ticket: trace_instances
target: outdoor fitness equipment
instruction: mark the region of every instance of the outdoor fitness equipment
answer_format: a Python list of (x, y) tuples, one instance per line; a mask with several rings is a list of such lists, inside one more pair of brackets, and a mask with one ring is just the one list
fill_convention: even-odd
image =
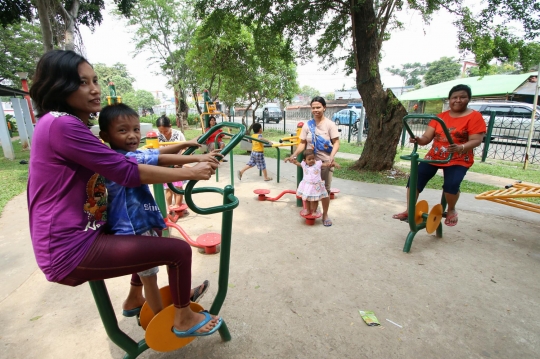
[(513, 184), (505, 186), (505, 189), (486, 191), (476, 196), (475, 198), (481, 200), (486, 200), (522, 209), (538, 213), (540, 213), (540, 205), (535, 203), (523, 201), (515, 198), (540, 198), (540, 186), (534, 185), (524, 184), (520, 181), (518, 181)]
[[(168, 351), (175, 350), (184, 346), (196, 338), (177, 338), (171, 330), (174, 318), (174, 306), (170, 305), (151, 319), (146, 329), (145, 338), (137, 343), (118, 327), (118, 323), (104, 280), (89, 282), (98, 310), (106, 331), (111, 340), (126, 352), (124, 359), (130, 359), (135, 358), (150, 347), (158, 351)], [(218, 315), (227, 294), (229, 270), (232, 228), (233, 211), (239, 204), (238, 198), (234, 196), (234, 188), (228, 184), (225, 188), (202, 187), (195, 189), (194, 187), (198, 181), (191, 179), (182, 192), (185, 196), (186, 203), (193, 212), (204, 215), (222, 213), (222, 226), (221, 231), (223, 241), (221, 245), (218, 286), (218, 291), (209, 312), (214, 315)], [(205, 208), (197, 207), (192, 198), (193, 194), (208, 192), (222, 194), (223, 205)], [(245, 133), (245, 127), (240, 124), (227, 124), (239, 128), (239, 133), (233, 137), (229, 143), (222, 151), (224, 155), (233, 149), (241, 140)], [(164, 217), (167, 215), (165, 204), (164, 194), (162, 190), (155, 190), (156, 201)], [(231, 336), (224, 320), (218, 331), (223, 341), (231, 341)], [(202, 307), (193, 302), (190, 307), (195, 311), (201, 311)], [(199, 139), (199, 143), (203, 143), (210, 135), (212, 131), (210, 131)], [(190, 154), (196, 149), (192, 147), (185, 152), (186, 156)], [(168, 235), (168, 230), (164, 230), (164, 235)], [(169, 187), (175, 188), (169, 183)]]
[[(418, 177), (418, 166), (420, 162), (435, 164), (441, 164), (448, 163), (453, 156), (452, 152), (446, 160), (432, 160), (420, 159), (417, 152), (418, 144), (414, 143), (413, 152), (409, 155), (399, 156), (402, 159), (411, 161), (411, 166), (409, 182), (408, 219), (410, 230), (407, 236), (403, 250), (403, 252), (409, 252), (415, 235), (419, 231), (425, 228), (427, 232), (431, 234), (436, 230), (437, 237), (442, 238), (442, 228), (441, 221), (446, 204), (444, 193), (442, 194), (441, 203), (434, 206), (428, 214), (429, 207), (427, 201), (423, 200), (416, 203), (416, 197)], [(407, 115), (402, 120), (404, 127), (411, 137), (415, 137), (407, 122), (410, 119), (420, 119), (435, 120), (440, 124), (449, 143), (453, 145), (453, 141), (443, 120), (434, 115)]]

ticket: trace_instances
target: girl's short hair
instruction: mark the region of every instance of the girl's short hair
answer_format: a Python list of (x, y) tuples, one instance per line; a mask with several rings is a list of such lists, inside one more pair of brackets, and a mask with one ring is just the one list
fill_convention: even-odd
[(138, 113), (130, 107), (122, 103), (117, 104), (109, 105), (102, 109), (99, 115), (99, 119), (98, 119), (100, 131), (108, 132), (109, 127), (114, 120), (121, 117), (134, 117), (139, 118)]
[(210, 116), (209, 119), (209, 123), (212, 119), (217, 122), (217, 120), (215, 116)]
[(33, 79), (33, 84), (29, 92), (37, 111), (38, 117), (40, 117), (51, 111), (70, 112), (72, 111), (66, 100), (71, 94), (79, 89), (81, 83), (78, 68), (81, 63), (88, 62), (85, 58), (72, 51), (56, 50), (45, 53), (39, 60)]
[(326, 102), (324, 98), (320, 96), (316, 96), (311, 100), (310, 104), (314, 103), (312, 102), (317, 102), (321, 103), (323, 107), (326, 107)]
[(165, 115), (163, 115), (157, 119), (156, 123), (156, 127), (172, 127), (171, 120)]
[(312, 149), (305, 149), (303, 153), (304, 159), (311, 155), (315, 155), (314, 150)]

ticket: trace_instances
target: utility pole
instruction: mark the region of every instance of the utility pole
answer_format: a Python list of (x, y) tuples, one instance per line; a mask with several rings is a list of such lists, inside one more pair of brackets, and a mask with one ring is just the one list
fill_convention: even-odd
[(537, 107), (538, 99), (540, 82), (538, 81), (540, 77), (540, 64), (539, 62), (538, 68), (538, 72), (535, 89), (535, 93), (533, 103), (533, 110), (532, 112), (530, 126), (525, 157), (524, 165), (523, 169), (525, 170), (527, 169), (532, 139), (534, 132), (534, 127), (535, 119), (537, 111)]

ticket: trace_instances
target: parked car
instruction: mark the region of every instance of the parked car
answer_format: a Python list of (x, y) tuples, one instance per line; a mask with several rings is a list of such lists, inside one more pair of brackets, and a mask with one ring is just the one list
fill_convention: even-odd
[(358, 120), (360, 119), (361, 114), (361, 110), (359, 109), (351, 109), (347, 108), (349, 109), (344, 109), (337, 112), (332, 115), (332, 121), (334, 121), (336, 125), (345, 124), (347, 125), (352, 123), (353, 124)]
[(269, 115), (267, 121), (266, 119), (266, 123), (272, 122), (279, 123), (283, 118), (283, 114), (280, 108), (276, 107), (266, 107), (255, 110), (255, 114), (256, 118), (255, 119), (256, 122), (262, 122), (263, 120), (263, 114), (264, 108), (268, 108)]
[[(531, 117), (534, 105), (527, 103), (508, 101), (477, 101), (469, 103), (468, 107), (475, 110), (479, 111), (488, 125), (492, 110), (496, 113), (493, 129), (490, 140), (510, 142), (523, 142), (527, 140), (530, 129)], [(540, 142), (540, 106), (537, 107), (534, 125), (533, 142)]]

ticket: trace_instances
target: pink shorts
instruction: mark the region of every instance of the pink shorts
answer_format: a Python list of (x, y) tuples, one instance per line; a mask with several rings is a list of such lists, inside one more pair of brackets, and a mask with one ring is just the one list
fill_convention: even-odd
[[(173, 184), (176, 188), (177, 187), (181, 188), (183, 185), (183, 181), (176, 181), (178, 182), (173, 182)], [(168, 186), (165, 182), (164, 187), (166, 189), (168, 189)]]

